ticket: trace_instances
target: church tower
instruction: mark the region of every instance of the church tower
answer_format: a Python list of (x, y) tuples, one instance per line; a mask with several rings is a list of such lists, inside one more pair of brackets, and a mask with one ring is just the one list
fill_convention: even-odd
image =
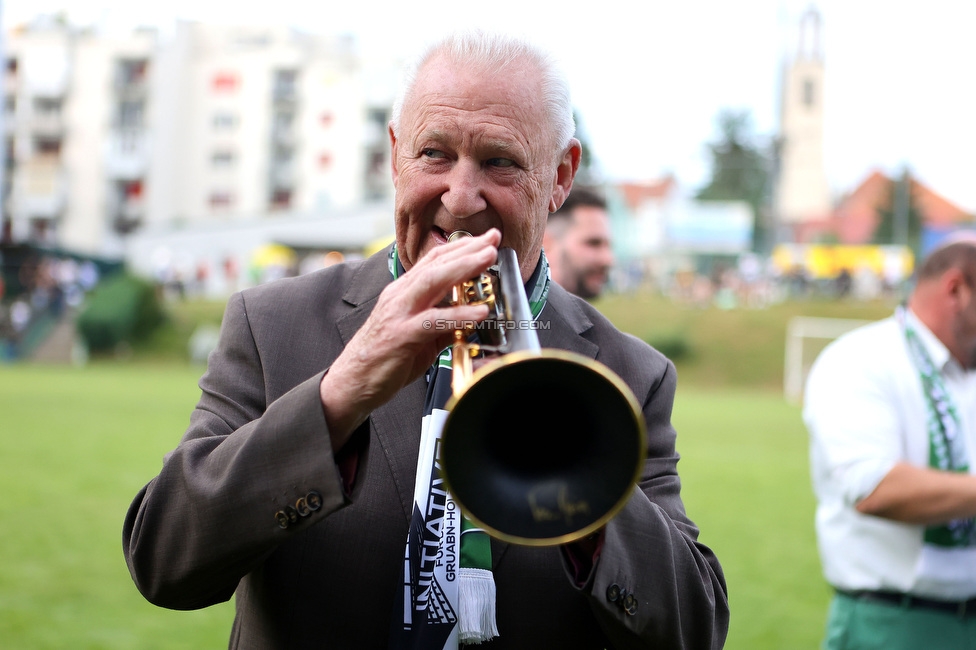
[(799, 40), (794, 60), (786, 62), (782, 84), (780, 115), (778, 161), (774, 194), (774, 215), (781, 239), (796, 240), (807, 229), (803, 226), (828, 220), (831, 209), (830, 193), (825, 171), (823, 138), (824, 128), (824, 65), (821, 36), (821, 18), (819, 12), (811, 6), (802, 16), (799, 27)]

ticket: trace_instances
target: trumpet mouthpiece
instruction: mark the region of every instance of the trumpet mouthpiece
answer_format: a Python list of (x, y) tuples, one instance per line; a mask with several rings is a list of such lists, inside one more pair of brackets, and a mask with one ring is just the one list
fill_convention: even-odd
[(460, 238), (465, 237), (469, 237), (473, 236), (471, 233), (463, 230), (456, 230), (451, 233), (448, 237), (448, 242), (452, 242)]

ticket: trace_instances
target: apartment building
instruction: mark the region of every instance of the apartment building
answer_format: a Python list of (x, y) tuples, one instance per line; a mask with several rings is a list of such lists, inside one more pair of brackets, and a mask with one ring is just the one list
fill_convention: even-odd
[(365, 70), (349, 39), (296, 33), (284, 27), (221, 27), (196, 23), (181, 23), (171, 44), (161, 51), (157, 63), (158, 84), (157, 109), (168, 117), (160, 125), (151, 175), (156, 182), (149, 192), (149, 220), (190, 219), (201, 215), (235, 217), (269, 213), (325, 211), (391, 195), (385, 131), (393, 89), (382, 100), (368, 97), (369, 70)]
[(98, 255), (121, 255), (127, 237), (147, 226), (185, 225), (204, 220), (242, 221), (343, 210), (372, 201), (387, 200), (392, 195), (386, 127), (395, 87), (376, 79), (390, 80), (394, 62), (365, 65), (352, 39), (303, 33), (281, 26), (235, 27), (183, 22), (165, 37), (148, 29), (120, 35), (75, 30), (57, 22), (43, 20), (8, 35), (5, 45), (6, 72), (4, 90), (6, 159), (3, 240), (35, 242)]
[(123, 36), (102, 36), (72, 30), (55, 20), (40, 20), (7, 36), (5, 46), (4, 114), (5, 134), (4, 241), (26, 241), (51, 246), (63, 246), (90, 253), (113, 254), (120, 250), (120, 237), (142, 222), (145, 206), (141, 193), (147, 182), (150, 124), (147, 117), (149, 95), (147, 73), (157, 39), (152, 31), (137, 31)]

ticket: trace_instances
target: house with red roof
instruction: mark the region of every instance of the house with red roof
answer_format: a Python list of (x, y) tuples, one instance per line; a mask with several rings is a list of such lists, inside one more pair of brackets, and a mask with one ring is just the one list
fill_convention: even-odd
[[(798, 243), (805, 243), (829, 240), (848, 245), (868, 244), (872, 242), (884, 211), (891, 211), (896, 181), (878, 170), (872, 170), (856, 188), (840, 200), (826, 220), (805, 223), (797, 232)], [(915, 177), (909, 176), (909, 190), (912, 207), (921, 217), (923, 225), (923, 250), (928, 250), (944, 236), (959, 229), (976, 229), (976, 215), (970, 214), (941, 195)]]

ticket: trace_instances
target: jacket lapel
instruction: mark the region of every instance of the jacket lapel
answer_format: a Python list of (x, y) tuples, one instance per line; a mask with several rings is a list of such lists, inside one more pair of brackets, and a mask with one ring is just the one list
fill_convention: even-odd
[(570, 294), (560, 286), (552, 283), (545, 307), (538, 320), (548, 326), (538, 330), (541, 347), (567, 350), (594, 359), (599, 351), (598, 345), (581, 336), (594, 325), (582, 308), (582, 301)]
[[(424, 400), (426, 392), (426, 382), (423, 376), (402, 390), (389, 402), (373, 411), (370, 417), (371, 428), (390, 468), (407, 522), (411, 515)], [(368, 318), (381, 292), (392, 280), (388, 266), (388, 249), (367, 259), (353, 277), (343, 296), (343, 300), (352, 306), (352, 310), (336, 322), (344, 347)]]

